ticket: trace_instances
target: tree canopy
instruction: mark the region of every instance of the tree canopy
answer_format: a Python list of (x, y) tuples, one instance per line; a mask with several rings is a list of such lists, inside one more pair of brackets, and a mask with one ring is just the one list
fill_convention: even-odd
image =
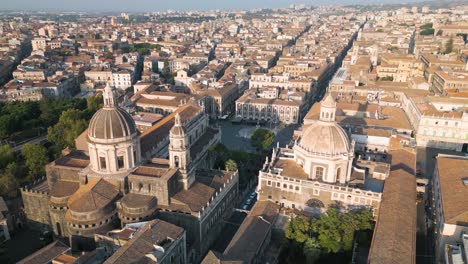
[(262, 128), (258, 128), (252, 133), (251, 140), (251, 145), (259, 149), (265, 149), (269, 147), (272, 144), (275, 137), (275, 134), (269, 130)]
[(237, 164), (234, 160), (230, 159), (228, 161), (227, 159), (225, 166), (227, 171), (235, 172), (238, 169)]
[(75, 140), (87, 127), (88, 123), (83, 117), (83, 112), (75, 109), (69, 109), (61, 114), (60, 118), (57, 124), (52, 127), (49, 127), (48, 132), (48, 140), (54, 143), (61, 149), (68, 147), (75, 147)]
[[(285, 231), (285, 237), (287, 238), (289, 247), (300, 247), (300, 254), (311, 263), (322, 254), (331, 254), (339, 252), (348, 252), (352, 250), (353, 243), (356, 232), (372, 229), (372, 225), (373, 217), (371, 211), (367, 210), (363, 210), (352, 212), (347, 212), (343, 213), (331, 207), (327, 212), (321, 215), (319, 219), (311, 219), (303, 216), (299, 216), (292, 218)], [(295, 259), (291, 256), (286, 259)], [(300, 259), (300, 256), (294, 260)], [(289, 253), (293, 252), (289, 249)]]
[(88, 97), (85, 102), (84, 106), (73, 108), (62, 112), (56, 124), (48, 128), (48, 140), (56, 144), (58, 149), (61, 150), (67, 147), (75, 147), (75, 139), (87, 128), (89, 120), (95, 112), (101, 108), (103, 104), (103, 98), (101, 94), (96, 94), (98, 95)]
[(226, 146), (220, 143), (218, 143), (210, 148), (210, 155), (215, 159), (215, 163), (214, 167), (216, 168), (228, 170), (234, 170), (234, 165), (238, 169), (240, 178), (239, 181), (242, 187), (256, 177), (259, 169), (261, 168), (263, 159), (256, 154), (243, 151), (232, 151), (226, 148)]
[(453, 48), (454, 40), (452, 36), (448, 41), (445, 47), (445, 51), (443, 52), (444, 54), (448, 54), (453, 52)]
[(19, 184), (19, 182), (16, 176), (18, 173), (18, 167), (16, 163), (9, 163), (6, 167), (2, 172), (0, 176), (0, 196), (4, 197), (5, 198), (15, 197), (16, 194), (18, 190)]
[(14, 153), (11, 147), (11, 146), (5, 144), (0, 146), (0, 170), (4, 169), (7, 165), (13, 162), (14, 162), (15, 158)]
[(48, 156), (47, 150), (44, 146), (36, 144), (26, 144), (22, 149), (21, 153), (25, 161), (25, 164), (28, 169), (28, 180), (32, 181), (40, 177), (45, 175), (45, 166), (48, 162)]

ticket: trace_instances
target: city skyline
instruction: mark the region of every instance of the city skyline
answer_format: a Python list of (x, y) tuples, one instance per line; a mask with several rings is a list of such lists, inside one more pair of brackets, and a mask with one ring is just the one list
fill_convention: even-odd
[(164, 1), (140, 0), (133, 1), (121, 0), (116, 1), (110, 0), (103, 0), (98, 3), (91, 0), (73, 1), (67, 2), (56, 0), (46, 0), (38, 2), (31, 0), (9, 1), (2, 0), (6, 2), (1, 4), (0, 11), (4, 10), (25, 11), (93, 11), (118, 12), (122, 11), (135, 12), (152, 12), (170, 10), (182, 11), (195, 10), (205, 11), (208, 10), (218, 10), (239, 9), (246, 10), (256, 8), (277, 8), (286, 7), (292, 4), (319, 5), (341, 5), (364, 4), (397, 4), (412, 3), (423, 2), (420, 0), (410, 0), (403, 3), (396, 0), (372, 0), (368, 1), (362, 0), (333, 0), (324, 2), (316, 0), (304, 0), (300, 1), (288, 0), (277, 0), (273, 1), (267, 0), (261, 0), (252, 2), (247, 0), (235, 1), (226, 0), (222, 1), (210, 0), (197, 1), (185, 0), (177, 0), (168, 2)]

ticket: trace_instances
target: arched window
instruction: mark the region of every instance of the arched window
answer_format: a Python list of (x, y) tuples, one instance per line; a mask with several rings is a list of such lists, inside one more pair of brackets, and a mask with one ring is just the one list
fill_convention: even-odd
[(175, 163), (175, 167), (179, 167), (179, 157), (177, 156), (174, 157)]
[(123, 169), (124, 167), (124, 156), (119, 156), (117, 157), (118, 169)]
[(101, 170), (105, 170), (107, 169), (106, 162), (106, 158), (104, 157), (99, 157), (100, 164), (100, 168)]
[(336, 173), (336, 177), (339, 178), (341, 174), (341, 167), (339, 167), (338, 169), (337, 167)]
[(326, 116), (327, 120), (329, 117), (329, 113), (327, 111)]
[(323, 178), (324, 174), (324, 168), (322, 167), (316, 167), (315, 170), (315, 177), (316, 179), (320, 179)]

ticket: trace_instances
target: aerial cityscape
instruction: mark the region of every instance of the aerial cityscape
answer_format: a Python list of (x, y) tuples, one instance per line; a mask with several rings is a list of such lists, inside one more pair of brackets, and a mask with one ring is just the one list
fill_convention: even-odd
[(411, 1), (304, 1), (298, 4), (291, 0), (265, 1), (190, 0), (158, 1), (97, 1), (19, 0), (0, 3), (0, 263), (45, 264), (119, 264), (142, 263), (179, 264), (342, 264), (468, 264), (468, 2), (463, 0)]

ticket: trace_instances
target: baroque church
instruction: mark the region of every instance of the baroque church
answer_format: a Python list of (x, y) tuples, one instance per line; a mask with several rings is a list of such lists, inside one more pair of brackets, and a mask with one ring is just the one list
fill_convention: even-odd
[(125, 224), (150, 220), (156, 217), (184, 228), (187, 234), (187, 258), (190, 264), (199, 262), (219, 234), (223, 226), (223, 219), (229, 217), (235, 203), (238, 191), (238, 173), (210, 169), (212, 165), (209, 148), (220, 141), (221, 131), (208, 125), (208, 118), (200, 106), (191, 101), (160, 121), (147, 131), (140, 134), (131, 115), (119, 107), (111, 87), (107, 85), (103, 93), (104, 105), (92, 118), (88, 128), (76, 141), (77, 149), (67, 149), (63, 151), (63, 156), (47, 165), (45, 178), (21, 190), (26, 215), (31, 223), (52, 230), (57, 236), (69, 238), (72, 248), (80, 250), (91, 250), (95, 245), (94, 234), (103, 234)]
[(363, 169), (356, 167), (353, 163), (355, 159), (355, 143), (349, 137), (347, 132), (335, 121), (336, 113), (336, 102), (329, 92), (321, 103), (319, 120), (309, 125), (304, 125), (293, 145), (282, 148), (278, 147), (274, 149), (271, 159), (267, 158), (262, 169), (259, 174), (259, 183), (257, 189), (259, 196), (259, 200), (270, 200), (282, 206), (310, 212), (317, 214), (324, 212), (329, 206), (338, 205), (346, 207), (366, 207), (373, 208), (376, 215), (381, 199), (381, 190), (377, 191), (373, 188), (369, 188), (368, 182), (372, 181), (371, 177)]

